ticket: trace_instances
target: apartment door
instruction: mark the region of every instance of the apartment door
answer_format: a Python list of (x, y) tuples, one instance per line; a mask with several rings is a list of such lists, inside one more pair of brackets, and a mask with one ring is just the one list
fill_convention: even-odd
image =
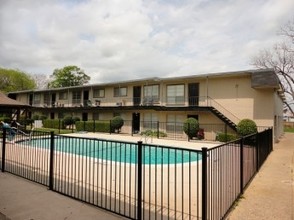
[(133, 113), (132, 116), (132, 127), (133, 133), (139, 133), (140, 129), (140, 113)]
[(55, 106), (56, 98), (56, 93), (52, 93), (51, 96), (51, 102), (52, 106)]
[(188, 92), (189, 106), (198, 106), (199, 104), (199, 83), (191, 83), (189, 84), (188, 85)]
[(29, 94), (29, 105), (33, 105), (33, 94)]
[(87, 90), (83, 92), (83, 98), (84, 102), (83, 100), (84, 106), (88, 106), (89, 95), (89, 91)]
[(141, 86), (134, 86), (133, 89), (133, 105), (135, 106), (139, 106), (141, 102)]

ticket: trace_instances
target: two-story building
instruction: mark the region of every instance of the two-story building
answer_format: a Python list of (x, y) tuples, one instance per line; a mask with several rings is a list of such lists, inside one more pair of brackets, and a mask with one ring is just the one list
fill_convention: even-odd
[(149, 126), (154, 127), (156, 123), (162, 123), (166, 125), (159, 128), (165, 132), (176, 131), (182, 132), (182, 128), (177, 128), (177, 125), (181, 125), (187, 117), (196, 117), (201, 125), (210, 124), (226, 124), (231, 131), (235, 130), (236, 124), (242, 119), (248, 118), (254, 120), (258, 126), (273, 127), (276, 139), (283, 133), (283, 95), (280, 91), (279, 83), (274, 70), (270, 69), (263, 70), (254, 70), (197, 75), (163, 78), (158, 77), (125, 81), (78, 86), (52, 89), (11, 92), (8, 96), (21, 102), (32, 106), (31, 114), (42, 114), (52, 119), (62, 118), (66, 115), (78, 116), (83, 120), (109, 120), (114, 116), (119, 115), (126, 121), (131, 121), (124, 126), (124, 132), (138, 132)]

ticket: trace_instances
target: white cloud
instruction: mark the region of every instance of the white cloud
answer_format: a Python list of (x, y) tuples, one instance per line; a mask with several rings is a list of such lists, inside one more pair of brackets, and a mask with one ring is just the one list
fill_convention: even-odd
[(159, 76), (184, 75), (211, 72), (252, 68), (249, 63), (251, 57), (264, 47), (270, 47), (278, 38), (276, 34), (280, 26), (288, 20), (293, 18), (294, 4), (292, 0), (278, 1), (274, 0), (262, 1), (231, 0), (215, 1), (199, 0), (171, 1), (147, 0), (129, 0), (125, 1), (115, 0), (104, 1), (100, 0), (53, 0), (36, 1), (30, 0), (2, 0), (0, 4), (0, 66), (11, 68), (16, 68), (29, 72), (51, 74), (55, 68), (61, 68), (66, 65), (76, 65), (84, 69), (86, 73), (92, 77), (92, 82), (112, 81)]

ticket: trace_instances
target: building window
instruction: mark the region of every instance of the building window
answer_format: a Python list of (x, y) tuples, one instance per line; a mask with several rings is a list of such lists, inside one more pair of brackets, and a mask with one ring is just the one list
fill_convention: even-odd
[(127, 87), (115, 87), (114, 90), (114, 97), (120, 97), (127, 96)]
[(80, 104), (81, 102), (81, 91), (73, 91), (72, 94), (72, 103), (75, 104)]
[(149, 104), (158, 103), (159, 99), (159, 85), (146, 85), (148, 86), (144, 86), (144, 104)]
[(167, 104), (184, 104), (184, 86), (183, 84), (181, 85), (168, 85), (167, 88)]
[(158, 118), (156, 113), (145, 113), (144, 116), (144, 122), (143, 124), (144, 130), (156, 130), (157, 128), (157, 124)]
[(44, 105), (45, 105), (49, 106), (50, 104), (50, 94), (49, 93), (45, 93), (44, 96)]
[(113, 117), (115, 117), (120, 116), (121, 118), (121, 113), (115, 112), (113, 113)]
[(68, 92), (66, 91), (62, 92), (59, 92), (59, 100), (67, 100), (68, 98)]
[(40, 104), (41, 102), (41, 94), (34, 94), (34, 99), (33, 97), (34, 101), (34, 104)]
[(93, 93), (93, 97), (96, 98), (101, 98), (105, 96), (105, 90), (103, 89), (94, 89)]
[(178, 133), (182, 134), (183, 132), (183, 123), (185, 119), (185, 116), (183, 115), (170, 114), (168, 115), (167, 116), (167, 126), (166, 128), (167, 132), (174, 133)]

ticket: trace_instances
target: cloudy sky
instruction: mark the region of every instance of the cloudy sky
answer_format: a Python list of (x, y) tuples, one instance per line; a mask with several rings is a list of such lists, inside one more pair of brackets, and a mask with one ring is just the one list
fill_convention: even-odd
[(0, 0), (0, 67), (17, 69), (34, 74), (52, 74), (54, 69), (63, 67), (67, 65), (76, 65), (82, 68), (91, 78), (92, 83), (134, 79), (159, 76), (163, 77), (249, 69), (253, 68), (250, 64), (250, 58), (258, 53), (259, 49), (268, 48), (280, 38), (276, 35), (280, 26), (294, 18), (294, 0), (288, 0), (39, 0)]

